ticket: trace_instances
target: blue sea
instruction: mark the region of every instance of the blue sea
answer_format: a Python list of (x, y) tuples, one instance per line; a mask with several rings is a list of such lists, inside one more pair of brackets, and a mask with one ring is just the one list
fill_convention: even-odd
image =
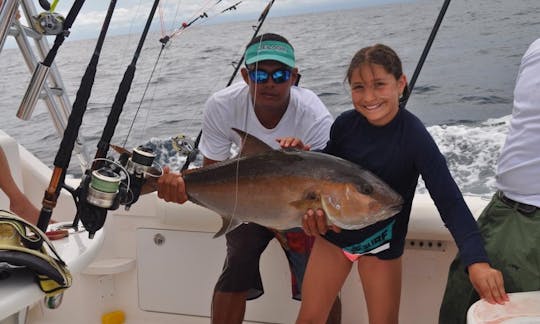
[[(512, 92), (521, 57), (528, 45), (540, 35), (540, 5), (537, 0), (452, 0), (407, 106), (424, 122), (440, 147), (458, 184), (464, 193), (486, 196), (493, 192), (495, 166), (500, 149), (503, 144), (512, 107)], [(194, 138), (200, 130), (204, 103), (209, 96), (226, 85), (233, 72), (233, 62), (238, 61), (246, 44), (253, 34), (256, 21), (238, 21), (219, 24), (195, 24), (173, 39), (159, 57), (161, 33), (150, 33), (138, 62), (136, 75), (113, 139), (114, 144), (132, 147), (150, 142), (158, 149), (160, 163), (179, 169), (184, 158), (171, 149), (170, 138), (180, 134)], [(301, 85), (315, 91), (335, 116), (352, 107), (344, 78), (345, 71), (353, 54), (362, 47), (376, 43), (384, 43), (394, 48), (401, 57), (408, 78), (412, 76), (443, 2), (429, 0), (380, 5), (348, 10), (268, 18), (260, 32), (275, 32), (286, 36), (295, 47), (298, 66), (302, 75)], [(60, 142), (44, 104), (39, 103), (30, 121), (20, 121), (15, 115), (31, 76), (18, 49), (4, 49), (0, 54), (0, 101), (3, 107), (0, 111), (0, 127), (51, 167)], [(103, 49), (92, 94), (80, 133), (89, 157), (93, 156), (121, 79), (133, 56), (140, 30), (129, 35), (108, 37)], [(95, 45), (93, 40), (66, 41), (55, 59), (72, 102)], [(74, 156), (69, 172), (75, 176), (82, 172)], [(151, 80), (150, 75), (156, 63), (156, 69)], [(147, 85), (146, 96), (141, 97)]]

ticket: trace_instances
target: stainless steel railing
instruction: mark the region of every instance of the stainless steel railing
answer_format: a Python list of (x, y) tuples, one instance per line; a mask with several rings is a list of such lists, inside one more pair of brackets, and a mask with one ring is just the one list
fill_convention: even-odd
[[(32, 22), (32, 17), (37, 15), (36, 8), (31, 0), (3, 0), (0, 10), (0, 52), (5, 44), (6, 36), (13, 36), (29, 70), (33, 74), (39, 62), (45, 58), (50, 49), (48, 39), (30, 27), (25, 26), (18, 20), (14, 18), (20, 3), (20, 9), (27, 22)], [(36, 96), (30, 100), (24, 98), (17, 113), (18, 117), (24, 120), (30, 119), (38, 99), (42, 99), (47, 107), (53, 123), (58, 134), (62, 136), (66, 127), (72, 105), (66, 92), (65, 87), (56, 64), (52, 63), (46, 74), (39, 76), (43, 79), (33, 77), (29, 85), (29, 89), (33, 89), (31, 96)], [(82, 143), (78, 139), (75, 148), (75, 149), (82, 164), (85, 164), (88, 159), (84, 152)], [(41, 82), (42, 86), (37, 86), (32, 82)], [(34, 48), (31, 43), (32, 39), (34, 42)]]

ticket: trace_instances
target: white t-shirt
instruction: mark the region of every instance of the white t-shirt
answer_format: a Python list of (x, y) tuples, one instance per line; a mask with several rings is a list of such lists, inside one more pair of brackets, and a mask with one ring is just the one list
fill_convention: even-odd
[(301, 139), (304, 144), (310, 144), (312, 149), (320, 149), (324, 148), (329, 138), (329, 133), (333, 118), (321, 100), (310, 90), (295, 86), (291, 87), (289, 104), (285, 113), (274, 129), (268, 129), (262, 125), (255, 114), (252, 101), (250, 97), (248, 85), (243, 82), (239, 82), (219, 91), (210, 97), (206, 103), (201, 139), (199, 149), (204, 156), (212, 160), (221, 161), (230, 157), (232, 144), (240, 145), (240, 136), (232, 128), (240, 129), (258, 138), (277, 150), (279, 145), (276, 139), (280, 137), (295, 137)]
[(522, 59), (514, 91), (514, 105), (507, 138), (499, 158), (496, 180), (496, 187), (510, 198), (519, 202), (540, 207), (540, 150), (539, 146), (540, 140), (540, 39), (536, 39), (527, 50)]

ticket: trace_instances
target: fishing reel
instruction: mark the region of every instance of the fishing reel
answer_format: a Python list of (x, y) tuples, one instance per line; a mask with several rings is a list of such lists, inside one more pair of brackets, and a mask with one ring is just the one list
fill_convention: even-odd
[(162, 172), (155, 165), (154, 160), (156, 156), (151, 149), (140, 146), (133, 150), (133, 153), (125, 152), (121, 154), (119, 160), (115, 161), (110, 159), (96, 159), (98, 168), (87, 170), (83, 176), (78, 192), (77, 219), (80, 219), (91, 237), (103, 226), (106, 216), (108, 210), (114, 210), (118, 209), (120, 205), (124, 205), (127, 211), (138, 200), (142, 189), (148, 177), (159, 177)]
[(178, 135), (178, 136), (171, 138), (172, 145), (174, 149), (174, 150), (183, 155), (186, 156), (192, 153), (195, 149), (195, 144), (193, 140), (188, 137), (184, 135)]
[(64, 26), (65, 18), (61, 15), (57, 13), (53, 12), (44, 12), (32, 17), (32, 24), (35, 30), (39, 33), (45, 35), (56, 35), (60, 34), (64, 32)]

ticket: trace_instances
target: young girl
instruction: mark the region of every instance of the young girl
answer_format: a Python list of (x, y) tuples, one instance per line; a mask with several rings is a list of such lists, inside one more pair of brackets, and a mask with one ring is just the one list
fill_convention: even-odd
[(419, 119), (400, 105), (399, 99), (407, 89), (406, 78), (402, 71), (400, 59), (392, 49), (384, 45), (377, 44), (360, 50), (352, 59), (346, 75), (355, 109), (342, 113), (335, 121), (331, 129), (330, 138), (324, 152), (352, 161), (373, 172), (403, 196), (404, 202), (401, 212), (391, 218), (359, 230), (347, 230), (327, 231), (323, 211), (308, 211), (304, 220), (304, 229), (309, 235), (324, 235), (316, 238), (304, 278), (302, 303), (297, 323), (324, 323), (333, 302), (350, 271), (354, 261), (357, 261), (358, 272), (363, 285), (370, 323), (398, 323), (401, 286), (401, 262), (412, 203), (419, 175), (423, 178), (443, 220), (456, 241), (463, 262), (468, 271), (471, 282), (482, 298), (492, 302), (502, 303), (507, 300), (501, 273), (490, 266), (477, 225), (446, 165), (446, 161), (428, 132)]

